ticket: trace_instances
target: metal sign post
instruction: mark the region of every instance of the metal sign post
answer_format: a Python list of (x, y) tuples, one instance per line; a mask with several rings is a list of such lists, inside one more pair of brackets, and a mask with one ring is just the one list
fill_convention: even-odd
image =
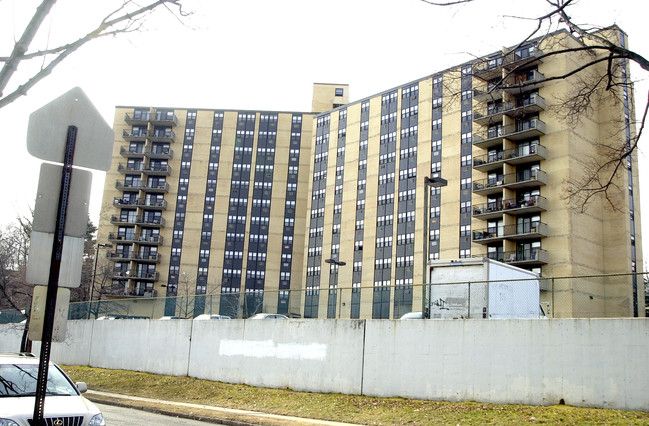
[(39, 368), (36, 393), (36, 400), (34, 410), (33, 421), (35, 425), (44, 424), (43, 417), (45, 395), (47, 388), (47, 381), (53, 329), (60, 268), (63, 250), (65, 223), (72, 172), (72, 168), (77, 132), (77, 126), (68, 126), (67, 138), (66, 140), (63, 169), (58, 206), (58, 211), (51, 259), (45, 311), (45, 318), (43, 329)]
[[(31, 248), (26, 277), (29, 283), (39, 285), (48, 284), (42, 308), (42, 330), (36, 333), (35, 327), (30, 327), (30, 338), (42, 340), (34, 412), (33, 425), (44, 425), (43, 417), (52, 340), (62, 341), (65, 333), (65, 321), (56, 321), (57, 316), (64, 316), (69, 302), (69, 297), (61, 297), (57, 308), (57, 294), (61, 287), (75, 288), (80, 285), (83, 250), (83, 238), (86, 232), (91, 173), (85, 170), (77, 170), (72, 180), (72, 166), (103, 170), (109, 170), (114, 139), (114, 133), (82, 90), (76, 87), (30, 114), (27, 132), (27, 148), (29, 153), (42, 160), (62, 164), (62, 166), (42, 165), (38, 193), (32, 225)], [(53, 196), (57, 192), (60, 196), (55, 200)]]

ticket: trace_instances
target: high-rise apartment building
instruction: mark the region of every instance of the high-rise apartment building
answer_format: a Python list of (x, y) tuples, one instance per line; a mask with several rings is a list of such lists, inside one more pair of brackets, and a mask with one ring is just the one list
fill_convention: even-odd
[[(588, 157), (603, 155), (602, 145), (627, 145), (635, 134), (630, 86), (623, 86), (591, 98), (591, 108), (572, 126), (555, 107), (577, 84), (576, 78), (552, 79), (598, 56), (591, 52), (547, 55), (558, 49), (582, 44), (564, 31), (474, 60), (350, 104), (347, 85), (314, 84), (313, 113), (295, 113), (117, 107), (115, 119), (116, 140), (112, 171), (107, 174), (104, 206), (98, 239), (115, 244), (110, 254), (114, 295), (142, 297), (185, 293), (217, 295), (219, 313), (246, 316), (259, 311), (294, 313), (311, 318), (397, 318), (403, 313), (420, 309), (425, 259), (453, 259), (486, 257), (538, 272), (547, 277), (625, 273), (639, 270), (642, 257), (639, 218), (638, 168), (635, 156), (630, 156), (614, 182), (621, 190), (614, 195), (615, 210), (601, 197), (595, 197), (584, 214), (565, 200), (565, 182), (578, 182), (587, 172)], [(565, 297), (553, 301), (553, 310), (567, 316), (630, 316), (643, 311), (642, 284), (632, 275), (614, 284), (602, 277), (558, 284)], [(625, 34), (614, 26), (605, 33), (620, 44), (627, 43)], [(630, 82), (626, 63), (619, 64), (620, 78)], [(444, 181), (446, 186), (430, 185), (430, 179)], [(604, 62), (595, 70), (606, 72)]]

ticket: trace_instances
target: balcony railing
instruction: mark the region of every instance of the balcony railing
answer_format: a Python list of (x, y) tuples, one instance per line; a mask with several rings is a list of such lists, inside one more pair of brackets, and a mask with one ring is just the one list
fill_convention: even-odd
[(124, 286), (113, 286), (113, 287), (103, 290), (108, 297), (113, 297), (119, 298), (121, 297), (126, 298), (143, 297), (141, 298), (155, 297), (158, 295), (156, 290), (138, 290), (130, 288), (127, 290), (125, 290)]
[(136, 259), (135, 255), (132, 251), (122, 252), (116, 252), (108, 251), (110, 252), (106, 252), (106, 257), (112, 260), (113, 261), (131, 261)]
[(165, 182), (161, 183), (151, 184), (142, 184), (141, 189), (147, 192), (158, 193), (168, 192), (169, 190), (169, 184)]
[(479, 111), (474, 111), (473, 116), (473, 121), (479, 124), (485, 125), (491, 123), (498, 122), (502, 120), (503, 115), (507, 115), (515, 118), (522, 115), (530, 113), (535, 113), (546, 109), (545, 99), (538, 95), (533, 94), (528, 97), (517, 100), (513, 102), (499, 105), (498, 106), (485, 108)]
[(520, 48), (505, 55), (502, 66), (506, 68), (506, 69), (511, 70), (517, 67), (523, 68), (543, 62), (540, 57), (545, 53), (536, 46), (530, 46), (528, 47)]
[(145, 235), (130, 233), (121, 235), (114, 233), (109, 233), (108, 238), (109, 241), (113, 242), (128, 243), (132, 243), (156, 245), (162, 244), (162, 236), (158, 235)]
[(516, 240), (521, 239), (536, 239), (546, 237), (548, 236), (547, 224), (540, 222), (532, 222), (528, 223), (491, 227), (473, 231), (473, 242), (483, 244), (487, 244), (503, 240), (504, 239)]
[(142, 140), (147, 137), (147, 132), (146, 130), (134, 131), (123, 130), (123, 138), (128, 141), (138, 140)]
[(546, 80), (545, 75), (536, 70), (532, 70), (527, 72), (511, 76), (505, 82), (503, 86), (503, 90), (511, 94), (516, 94), (537, 89), (544, 86)]
[(152, 227), (164, 226), (165, 222), (164, 218), (160, 217), (147, 218), (141, 217), (131, 217), (133, 216), (124, 217), (113, 215), (110, 220), (112, 224), (125, 224), (140, 225)]
[(134, 255), (134, 260), (144, 263), (159, 263), (161, 259), (161, 255), (157, 253), (153, 254), (138, 254)]
[(162, 244), (163, 240), (163, 237), (159, 235), (140, 235), (136, 237), (136, 241), (140, 244), (150, 244), (157, 245)]
[(142, 172), (144, 169), (144, 163), (128, 164), (124, 165), (120, 163), (119, 165), (118, 163), (118, 172), (123, 173), (131, 173)]
[(509, 251), (501, 253), (488, 253), (487, 257), (491, 259), (506, 263), (521, 265), (538, 265), (547, 264), (549, 258), (547, 250), (545, 250), (538, 248), (534, 248), (530, 249), (523, 249), (515, 251)]
[(136, 220), (136, 224), (146, 226), (165, 226), (165, 219), (161, 217), (152, 217), (148, 218), (142, 217), (138, 217)]
[(152, 165), (144, 166), (143, 170), (146, 174), (151, 175), (162, 175), (169, 176), (171, 173), (171, 168), (169, 165), (163, 164), (156, 164)]
[(166, 111), (158, 111), (154, 110), (150, 118), (151, 122), (155, 125), (167, 125), (176, 126), (178, 122), (178, 119), (174, 112), (170, 113)]
[(474, 145), (483, 148), (488, 148), (500, 145), (505, 138), (512, 140), (521, 140), (527, 138), (536, 137), (544, 135), (546, 131), (546, 126), (544, 122), (538, 119), (531, 119), (504, 126), (500, 125), (491, 127), (485, 132), (474, 134), (472, 140)]
[(173, 159), (173, 150), (167, 147), (154, 147), (145, 151), (144, 150), (144, 155), (149, 158), (158, 159)]
[(133, 199), (127, 198), (114, 198), (113, 205), (118, 206), (136, 206), (139, 204), (139, 200), (137, 198)]
[(538, 144), (533, 144), (487, 154), (473, 157), (473, 168), (482, 171), (489, 171), (501, 167), (503, 163), (514, 164), (523, 164), (531, 162), (536, 162), (547, 158), (547, 152), (546, 147)]
[(142, 145), (137, 145), (139, 146), (129, 147), (121, 147), (120, 150), (120, 154), (124, 157), (126, 158), (142, 156), (144, 153), (144, 146)]
[(137, 220), (135, 217), (123, 217), (114, 215), (112, 216), (111, 217), (110, 222), (113, 224), (126, 224), (135, 225)]
[(146, 280), (157, 281), (159, 278), (159, 272), (153, 272), (137, 271), (133, 277), (133, 278), (142, 280)]
[(138, 190), (143, 188), (143, 184), (140, 181), (136, 182), (128, 182), (116, 181), (115, 187), (119, 190)]
[(175, 133), (171, 130), (156, 130), (149, 133), (149, 139), (155, 142), (175, 142)]
[(525, 214), (539, 212), (547, 210), (547, 198), (540, 196), (534, 196), (527, 199), (510, 199), (482, 204), (477, 204), (473, 206), (473, 216), (482, 219), (488, 219), (502, 216), (503, 212), (513, 215)]
[(116, 242), (131, 243), (135, 242), (136, 238), (135, 234), (132, 233), (121, 235), (113, 233), (109, 233), (108, 236), (108, 240), (112, 242)]
[(501, 191), (504, 187), (515, 189), (545, 185), (547, 182), (547, 174), (541, 170), (536, 169), (532, 170), (526, 170), (504, 175), (501, 175), (496, 178), (490, 178), (473, 181), (473, 192), (485, 195), (497, 193)]
[(145, 124), (149, 121), (150, 117), (150, 112), (146, 111), (137, 111), (132, 114), (126, 113), (124, 117), (125, 122), (129, 124)]
[(115, 269), (110, 273), (110, 277), (113, 279), (126, 279), (130, 277), (131, 275), (131, 270), (127, 269)]
[(140, 200), (138, 204), (139, 206), (158, 210), (166, 210), (167, 206), (167, 201), (165, 200)]

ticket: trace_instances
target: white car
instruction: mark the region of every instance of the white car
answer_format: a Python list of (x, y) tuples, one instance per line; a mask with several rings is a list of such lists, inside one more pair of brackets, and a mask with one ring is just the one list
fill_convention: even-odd
[(200, 314), (193, 319), (196, 320), (228, 320), (232, 318), (230, 316), (214, 314)]
[(423, 317), (422, 312), (409, 312), (405, 314), (403, 314), (400, 318), (401, 320), (418, 319), (422, 319)]
[[(14, 354), (0, 354), (0, 426), (30, 426), (34, 412), (39, 364), (39, 359), (31, 355)], [(87, 385), (81, 382), (74, 384), (57, 365), (50, 363), (48, 371), (48, 375), (43, 416), (48, 424), (66, 426), (70, 425), (89, 426), (106, 426), (105, 421), (99, 409), (91, 402), (80, 394), (87, 390)]]
[(248, 318), (249, 319), (288, 319), (287, 315), (278, 314), (262, 313), (258, 313)]

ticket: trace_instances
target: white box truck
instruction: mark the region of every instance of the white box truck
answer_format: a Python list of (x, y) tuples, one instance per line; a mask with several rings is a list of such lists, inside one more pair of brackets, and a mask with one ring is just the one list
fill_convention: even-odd
[(428, 282), (424, 298), (424, 311), (428, 318), (469, 318), (474, 319), (483, 318), (487, 319), (506, 318), (540, 318), (539, 277), (536, 273), (486, 258), (465, 258), (455, 260), (434, 260), (429, 262), (427, 274)]

